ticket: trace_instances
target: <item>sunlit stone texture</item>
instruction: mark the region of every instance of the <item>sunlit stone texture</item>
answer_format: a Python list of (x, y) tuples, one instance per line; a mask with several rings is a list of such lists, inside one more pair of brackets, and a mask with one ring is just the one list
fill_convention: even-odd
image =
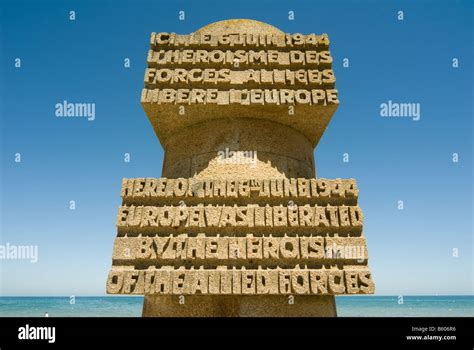
[(107, 292), (111, 294), (144, 294), (143, 316), (336, 316), (335, 294), (373, 294), (375, 286), (368, 266), (368, 254), (363, 229), (364, 216), (358, 205), (358, 189), (355, 179), (322, 179), (316, 177), (313, 152), (339, 104), (327, 34), (286, 34), (271, 25), (251, 20), (228, 20), (210, 24), (189, 35), (152, 32), (141, 100), (142, 105), (165, 152), (161, 178), (124, 178), (121, 191), (122, 201), (117, 218), (117, 237), (114, 244), (112, 268), (107, 280)]

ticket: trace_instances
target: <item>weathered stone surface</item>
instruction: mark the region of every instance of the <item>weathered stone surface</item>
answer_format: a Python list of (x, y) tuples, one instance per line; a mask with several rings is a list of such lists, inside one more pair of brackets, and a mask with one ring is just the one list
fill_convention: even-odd
[(258, 266), (290, 267), (302, 262), (308, 266), (316, 266), (327, 263), (366, 263), (368, 256), (364, 237), (325, 237), (316, 235), (276, 236), (269, 235), (257, 236), (250, 234), (243, 236), (211, 236), (203, 234), (192, 235), (186, 234), (169, 234), (164, 236), (116, 237), (113, 253), (114, 265), (123, 265), (139, 263), (143, 266), (170, 265), (178, 266), (186, 264), (187, 262), (208, 267), (215, 267), (224, 265), (253, 267)]
[(367, 248), (362, 229), (364, 218), (358, 203), (359, 190), (354, 179), (330, 179), (316, 178), (313, 152), (339, 103), (327, 34), (286, 34), (267, 24), (251, 20), (229, 20), (211, 24), (189, 35), (170, 33), (151, 33), (141, 103), (165, 151), (162, 178), (123, 178), (121, 192), (122, 202), (117, 217), (117, 232), (112, 257), (112, 267), (107, 282), (107, 292), (111, 294), (145, 294), (143, 316), (336, 316), (335, 294), (373, 294), (375, 286), (369, 269)]
[(352, 206), (357, 204), (358, 194), (358, 189), (354, 179), (310, 179), (302, 178), (250, 179), (215, 180), (209, 179), (185, 178), (171, 179), (161, 178), (123, 178), (121, 194), (124, 204), (177, 204), (181, 201), (187, 205), (191, 205), (204, 202), (209, 203), (238, 204), (269, 203), (288, 204), (289, 200), (296, 204), (327, 204)]
[[(326, 34), (320, 35), (285, 34), (276, 28), (256, 21), (242, 20), (228, 20), (216, 25), (205, 27), (190, 35), (178, 35), (174, 33), (152, 33), (150, 40), (151, 49), (147, 57), (148, 68), (145, 74), (145, 88), (142, 93), (141, 102), (160, 141), (164, 147), (175, 133), (191, 126), (221, 118), (242, 118), (263, 119), (289, 126), (303, 134), (313, 147), (318, 143), (332, 115), (339, 105), (338, 92), (334, 89), (335, 77), (331, 68), (332, 60), (329, 50), (329, 40)], [(289, 114), (289, 107), (293, 108)]]
[(260, 294), (256, 295), (214, 295), (210, 296), (194, 295), (188, 295), (152, 294), (145, 297), (143, 308), (143, 316), (148, 317), (264, 317), (272, 316), (275, 317), (331, 317), (336, 316), (336, 308), (334, 296), (330, 295), (298, 295), (296, 296)]
[(360, 235), (362, 231), (363, 219), (363, 214), (358, 206), (326, 206), (310, 205), (272, 206), (268, 205), (262, 206), (251, 204), (244, 206), (208, 205), (200, 205), (194, 206), (164, 206), (160, 207), (152, 206), (120, 206), (117, 220), (117, 231), (122, 234), (166, 232), (171, 228), (178, 232), (201, 230), (208, 232), (233, 232), (238, 227), (241, 231), (268, 232), (270, 228), (276, 234), (307, 231), (322, 233), (333, 232), (344, 234)]
[[(170, 268), (141, 270), (119, 269), (115, 268), (110, 271), (107, 283), (107, 292), (113, 294), (161, 294), (190, 295), (229, 294), (238, 295), (245, 294), (256, 295), (261, 294), (290, 295), (311, 294), (315, 295), (328, 294), (366, 294), (374, 292), (374, 285), (370, 271), (366, 267), (354, 266), (348, 266), (343, 269), (334, 268), (326, 269), (308, 269), (304, 268), (282, 269), (253, 269), (239, 268), (212, 270), (200, 268), (185, 269), (181, 267), (177, 269)], [(227, 282), (228, 286), (221, 286)]]

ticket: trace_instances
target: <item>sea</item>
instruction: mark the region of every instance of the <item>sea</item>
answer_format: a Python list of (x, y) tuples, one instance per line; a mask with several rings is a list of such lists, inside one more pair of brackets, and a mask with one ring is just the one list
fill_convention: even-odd
[[(337, 312), (339, 317), (474, 317), (474, 296), (342, 296), (336, 297)], [(0, 297), (0, 317), (44, 317), (47, 313), (49, 317), (141, 317), (143, 297), (135, 296), (59, 297)]]

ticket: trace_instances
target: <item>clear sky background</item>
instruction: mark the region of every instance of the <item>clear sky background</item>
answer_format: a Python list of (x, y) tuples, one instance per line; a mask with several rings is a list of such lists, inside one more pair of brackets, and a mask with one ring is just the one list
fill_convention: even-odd
[[(269, 23), (286, 32), (328, 33), (341, 104), (316, 150), (316, 167), (318, 177), (355, 177), (360, 187), (360, 205), (365, 215), (364, 231), (368, 242), (370, 265), (379, 295), (473, 294), (472, 147), (473, 91), (473, 7), (471, 1), (283, 1), (113, 1), (1, 1), (1, 66), (0, 81), (1, 143), (0, 244), (39, 245), (39, 261), (35, 264), (22, 260), (0, 260), (0, 295), (104, 295), (107, 275), (110, 268), (122, 177), (160, 177), (163, 151), (139, 103), (151, 31), (189, 33), (211, 22), (234, 18), (249, 18)], [(421, 119), (417, 122), (407, 118), (381, 118), (380, 104), (388, 101), (421, 103)], [(55, 104), (63, 101), (96, 103), (96, 120), (55, 117)], [(452, 58), (459, 58), (459, 68), (452, 68)], [(131, 163), (124, 163), (124, 153), (131, 153)], [(69, 21), (70, 10), (76, 11), (76, 21)], [(459, 163), (452, 162), (452, 153), (459, 153)], [(178, 20), (179, 10), (185, 11), (185, 21)], [(130, 58), (131, 68), (124, 68), (124, 58)], [(295, 11), (295, 20), (288, 20), (288, 11)], [(70, 200), (76, 201), (76, 210), (69, 210)], [(399, 10), (404, 11), (404, 21), (397, 20)], [(15, 58), (21, 58), (21, 68), (15, 68)], [(15, 153), (21, 153), (21, 163), (15, 163)], [(397, 208), (399, 199), (404, 201), (404, 211)], [(343, 67), (343, 58), (349, 58), (349, 68)], [(349, 163), (343, 162), (343, 153), (349, 153)]]

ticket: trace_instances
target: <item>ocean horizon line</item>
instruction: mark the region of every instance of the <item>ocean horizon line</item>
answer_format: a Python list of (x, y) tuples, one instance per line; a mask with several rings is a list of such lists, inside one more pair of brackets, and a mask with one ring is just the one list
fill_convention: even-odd
[[(81, 296), (73, 295), (57, 295), (29, 296), (23, 295), (21, 296), (0, 296), (0, 317), (56, 317), (69, 316), (86, 317), (142, 317), (144, 295), (105, 295), (99, 296), (85, 295)], [(336, 296), (337, 315), (344, 317), (398, 317), (474, 317), (474, 295), (348, 295)], [(295, 300), (298, 301), (298, 295), (295, 295)]]

